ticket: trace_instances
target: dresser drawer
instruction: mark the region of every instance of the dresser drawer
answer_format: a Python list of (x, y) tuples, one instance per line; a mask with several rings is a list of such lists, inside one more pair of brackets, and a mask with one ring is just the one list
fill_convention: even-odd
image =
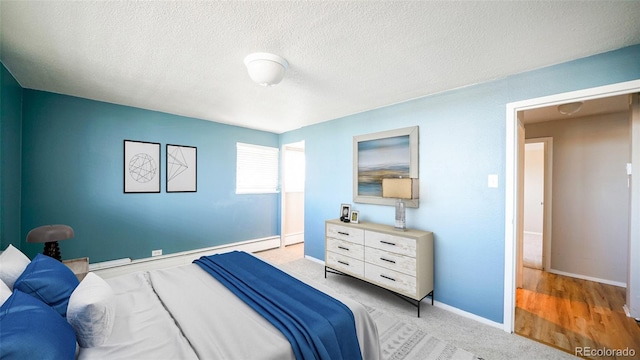
[(372, 264), (366, 262), (365, 267), (365, 278), (370, 281), (381, 285), (388, 289), (411, 296), (412, 298), (416, 298), (416, 279), (415, 277)]
[(364, 246), (350, 242), (342, 240), (331, 238), (326, 238), (326, 250), (329, 251), (347, 256), (360, 260), (364, 259)]
[(352, 228), (350, 227), (332, 224), (327, 224), (326, 229), (326, 235), (327, 237), (339, 239), (362, 245), (364, 244), (364, 230)]
[(370, 247), (365, 248), (365, 262), (374, 264), (382, 267), (416, 277), (416, 258), (406, 256)]
[(395, 235), (370, 231), (365, 231), (365, 245), (369, 247), (404, 255), (412, 257), (416, 257), (416, 240)]
[(326, 265), (337, 270), (360, 277), (364, 277), (364, 262), (341, 254), (334, 253), (328, 250), (326, 253), (326, 260), (325, 258)]

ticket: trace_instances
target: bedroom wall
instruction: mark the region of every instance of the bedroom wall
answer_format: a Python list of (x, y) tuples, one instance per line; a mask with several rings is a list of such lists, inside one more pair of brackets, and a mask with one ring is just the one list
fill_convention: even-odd
[[(71, 225), (75, 231), (75, 239), (59, 242), (63, 258), (89, 257), (92, 263), (126, 257), (135, 259), (149, 257), (153, 249), (162, 249), (165, 254), (272, 236), (279, 234), (279, 194), (235, 195), (236, 141), (278, 147), (278, 138), (276, 134), (163, 113), (39, 91), (24, 89), (22, 179), (22, 222), (20, 239), (25, 239), (28, 230), (41, 225), (59, 223)], [(161, 143), (161, 193), (123, 194), (123, 139)], [(166, 193), (166, 143), (197, 147), (197, 193)], [(42, 245), (23, 242), (21, 247), (27, 255), (32, 256), (41, 251)]]
[[(407, 227), (433, 231), (435, 239), (435, 301), (442, 303), (499, 323), (503, 321), (504, 282), (505, 176), (505, 116), (507, 103), (516, 101), (636, 79), (640, 79), (640, 45), (598, 55), (485, 83), (430, 96), (303, 128), (282, 134), (280, 144), (305, 140), (307, 164), (305, 203), (305, 255), (324, 260), (324, 220), (338, 217), (340, 203), (352, 203), (353, 208), (360, 211), (360, 220), (393, 225), (394, 207), (353, 203), (352, 184), (352, 136), (416, 125), (420, 126), (419, 165), (420, 187), (420, 208), (407, 210)], [(487, 188), (488, 174), (498, 174), (498, 188)]]
[(526, 138), (553, 137), (553, 183), (551, 257), (551, 270), (600, 280), (611, 283), (625, 284), (627, 280), (627, 263), (629, 228), (629, 204), (630, 194), (627, 184), (626, 163), (630, 162), (629, 112), (618, 113), (531, 124), (525, 126)]
[(4, 66), (0, 63), (0, 193), (0, 252), (10, 244), (20, 248), (20, 202), (21, 186), (20, 177), (21, 171), (20, 167), (21, 149), (21, 121), (22, 89), (15, 79)]

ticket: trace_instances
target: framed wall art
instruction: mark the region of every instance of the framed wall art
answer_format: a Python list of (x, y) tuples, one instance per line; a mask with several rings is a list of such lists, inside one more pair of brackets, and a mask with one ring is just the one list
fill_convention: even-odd
[(156, 143), (130, 140), (124, 140), (124, 157), (123, 161), (124, 169), (124, 193), (160, 193), (160, 144)]
[[(395, 206), (396, 199), (382, 197), (382, 179), (386, 177), (398, 178), (399, 177), (418, 178), (418, 149), (419, 145), (418, 126), (404, 128), (353, 137), (353, 202)], [(418, 208), (419, 199), (405, 200), (406, 207)]]
[(166, 144), (166, 192), (197, 192), (197, 147)]

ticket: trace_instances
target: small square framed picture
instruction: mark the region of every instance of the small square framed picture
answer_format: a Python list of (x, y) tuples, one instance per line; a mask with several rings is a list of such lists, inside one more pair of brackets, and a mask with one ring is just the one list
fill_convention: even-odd
[(350, 204), (341, 204), (340, 211), (340, 220), (344, 221), (345, 220), (350, 220), (351, 206)]
[(351, 210), (350, 218), (350, 222), (353, 223), (358, 223), (359, 221), (359, 211), (355, 210)]

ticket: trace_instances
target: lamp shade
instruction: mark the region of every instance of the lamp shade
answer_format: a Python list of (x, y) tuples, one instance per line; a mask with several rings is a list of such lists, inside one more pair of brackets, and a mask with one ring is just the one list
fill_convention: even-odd
[(70, 226), (66, 225), (45, 225), (33, 229), (28, 233), (27, 238), (27, 243), (44, 243), (58, 241), (68, 239), (74, 237), (74, 230)]
[(382, 181), (382, 197), (386, 198), (409, 199), (419, 199), (418, 188), (418, 179), (406, 178), (383, 178)]
[(258, 84), (264, 86), (273, 86), (281, 82), (288, 67), (288, 63), (283, 57), (268, 53), (253, 53), (245, 57), (244, 62), (247, 68), (248, 73), (251, 79)]

